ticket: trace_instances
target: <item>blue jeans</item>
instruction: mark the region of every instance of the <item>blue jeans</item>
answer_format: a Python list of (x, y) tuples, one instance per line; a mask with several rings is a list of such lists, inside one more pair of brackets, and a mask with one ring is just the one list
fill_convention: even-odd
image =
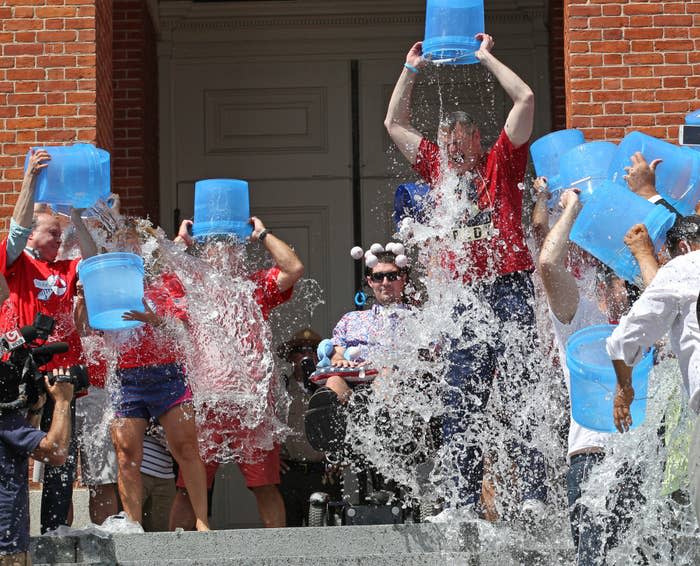
[[(520, 406), (519, 400), (526, 389), (537, 379), (528, 362), (538, 347), (533, 306), (534, 292), (529, 272), (518, 272), (497, 277), (492, 284), (481, 283), (474, 286), (478, 301), (489, 306), (495, 316), (495, 324), (481, 319), (478, 307), (456, 306), (454, 315), (465, 319), (461, 338), (452, 340), (451, 349), (448, 355), (447, 388), (445, 399), (446, 413), (443, 417), (443, 436), (446, 447), (456, 460), (461, 476), (457, 483), (460, 501), (466, 504), (478, 504), (481, 494), (483, 470), (483, 456), (479, 443), (480, 431), (475, 429), (475, 425), (485, 411), (496, 374), (499, 388), (507, 413)], [(546, 470), (543, 456), (539, 451), (526, 445), (531, 439), (530, 423), (512, 424), (512, 414), (503, 414), (501, 420), (509, 426), (517, 428), (518, 435), (524, 442), (510, 441), (506, 447), (517, 465), (522, 485), (522, 499), (546, 500)], [(488, 339), (479, 334), (488, 326)]]
[[(66, 525), (72, 500), (73, 486), (76, 477), (77, 443), (75, 433), (75, 399), (71, 403), (71, 437), (68, 456), (65, 463), (60, 466), (53, 466), (46, 464), (44, 471), (40, 517), (40, 530), (42, 534), (49, 530), (55, 529), (62, 525)], [(53, 400), (48, 396), (44, 409), (40, 426), (43, 431), (48, 431), (51, 425), (54, 407)]]
[(606, 501), (607, 513), (602, 517), (598, 517), (578, 501), (582, 495), (581, 485), (586, 481), (595, 467), (601, 463), (604, 458), (604, 453), (585, 453), (572, 456), (567, 474), (567, 495), (569, 507), (569, 517), (572, 535), (577, 552), (577, 566), (604, 566), (607, 552), (619, 543), (619, 538), (627, 529), (631, 523), (638, 504), (644, 500), (640, 490), (640, 478), (638, 472), (626, 467), (619, 472), (616, 479), (617, 491), (609, 493)]

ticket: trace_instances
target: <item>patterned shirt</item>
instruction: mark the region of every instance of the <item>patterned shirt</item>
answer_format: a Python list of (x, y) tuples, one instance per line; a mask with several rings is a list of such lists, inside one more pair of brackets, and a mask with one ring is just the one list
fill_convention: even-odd
[(401, 318), (399, 310), (404, 310), (408, 308), (405, 304), (395, 304), (385, 307), (376, 303), (370, 309), (362, 311), (354, 311), (347, 313), (340, 319), (333, 332), (333, 345), (345, 348), (356, 346), (360, 348), (360, 356), (354, 361), (364, 361), (381, 356), (382, 351), (396, 350), (396, 330)]

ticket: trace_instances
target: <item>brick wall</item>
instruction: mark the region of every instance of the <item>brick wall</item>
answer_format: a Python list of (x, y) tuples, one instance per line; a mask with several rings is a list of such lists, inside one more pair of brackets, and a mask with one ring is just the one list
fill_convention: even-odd
[(96, 113), (97, 117), (96, 132), (96, 140), (98, 146), (111, 152), (113, 151), (113, 101), (112, 52), (112, 0), (96, 0)]
[(584, 130), (588, 139), (618, 140), (631, 130), (639, 130), (670, 141), (676, 140), (678, 126), (683, 122), (684, 114), (699, 106), (700, 86), (700, 0), (565, 0), (565, 33), (567, 125)]
[(3, 0), (0, 7), (0, 228), (6, 229), (21, 185), (23, 158), (30, 146), (40, 144), (55, 144), (75, 141), (96, 142), (95, 19), (94, 0)]
[(113, 186), (117, 187), (125, 210), (130, 214), (148, 215), (153, 219), (158, 219), (158, 197), (157, 64), (155, 32), (145, 3), (141, 0), (113, 0), (113, 75), (114, 121)]
[(552, 130), (564, 129), (566, 125), (566, 100), (565, 77), (564, 30), (564, 2), (550, 1), (548, 18), (550, 51), (550, 79), (551, 101)]

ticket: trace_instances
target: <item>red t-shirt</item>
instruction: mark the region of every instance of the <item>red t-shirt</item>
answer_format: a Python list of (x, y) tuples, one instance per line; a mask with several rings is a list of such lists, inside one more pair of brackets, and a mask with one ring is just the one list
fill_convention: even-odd
[[(165, 332), (148, 324), (143, 324), (132, 331), (138, 335), (129, 341), (130, 346), (120, 354), (118, 362), (119, 368), (129, 368), (178, 363), (183, 362), (183, 357), (179, 352), (177, 342)], [(146, 285), (144, 292), (144, 297), (149, 306), (157, 315), (187, 321), (187, 314), (185, 308), (185, 289), (176, 274), (164, 273)]]
[(263, 318), (267, 320), (272, 310), (290, 299), (293, 292), (293, 286), (284, 292), (280, 292), (277, 282), (280, 270), (277, 266), (269, 269), (255, 272), (250, 278), (255, 284), (254, 298), (256, 302), (261, 308)]
[(73, 318), (73, 299), (76, 293), (78, 259), (54, 261), (50, 263), (36, 259), (29, 253), (24, 251), (11, 266), (7, 268), (7, 240), (0, 241), (0, 267), (7, 280), (11, 296), (0, 306), (0, 332), (4, 333), (10, 330), (33, 324), (35, 315), (40, 312), (55, 319), (54, 332), (48, 337), (48, 342), (67, 342), (69, 346), (68, 352), (55, 355), (45, 367), (49, 369), (68, 366), (80, 363), (82, 350), (80, 340)]
[[(492, 273), (503, 275), (514, 272), (535, 269), (526, 243), (522, 225), (522, 194), (517, 185), (524, 179), (527, 162), (528, 143), (515, 148), (504, 129), (490, 151), (482, 157), (474, 172), (480, 215), (490, 213), (492, 228), (491, 236), (464, 243), (464, 254), (460, 257), (450, 250), (442, 260), (457, 277), (461, 274), (465, 281), (482, 278)], [(432, 188), (440, 184), (440, 151), (436, 143), (423, 138), (420, 143), (418, 155), (413, 168)]]

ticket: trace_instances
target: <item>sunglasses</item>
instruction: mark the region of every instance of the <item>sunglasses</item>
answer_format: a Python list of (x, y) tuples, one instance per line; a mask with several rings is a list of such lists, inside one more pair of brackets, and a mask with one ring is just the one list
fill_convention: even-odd
[(398, 280), (401, 275), (402, 275), (400, 271), (393, 271), (389, 272), (381, 272), (373, 273), (369, 276), (371, 280), (378, 283), (382, 282), (386, 278), (390, 282), (394, 282)]

